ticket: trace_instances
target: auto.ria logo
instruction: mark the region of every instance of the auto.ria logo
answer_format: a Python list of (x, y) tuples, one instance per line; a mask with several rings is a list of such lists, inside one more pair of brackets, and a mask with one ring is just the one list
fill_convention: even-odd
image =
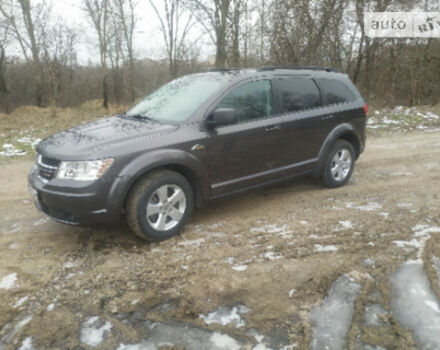
[(440, 37), (440, 12), (366, 12), (364, 16), (364, 26), (366, 35), (373, 38), (377, 37), (386, 38), (419, 38)]

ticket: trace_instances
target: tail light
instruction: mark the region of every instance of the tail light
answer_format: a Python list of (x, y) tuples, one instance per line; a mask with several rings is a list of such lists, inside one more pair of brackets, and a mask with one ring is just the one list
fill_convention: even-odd
[(365, 113), (366, 116), (368, 116), (368, 104), (365, 104), (363, 107), (363, 109)]

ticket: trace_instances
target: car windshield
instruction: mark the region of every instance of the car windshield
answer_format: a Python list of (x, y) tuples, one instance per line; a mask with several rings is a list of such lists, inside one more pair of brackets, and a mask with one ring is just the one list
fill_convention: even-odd
[(226, 77), (219, 75), (190, 75), (174, 80), (160, 88), (145, 98), (128, 111), (126, 112), (126, 116), (130, 116), (155, 120), (161, 122), (181, 123), (187, 120), (196, 110), (203, 103), (226, 82)]

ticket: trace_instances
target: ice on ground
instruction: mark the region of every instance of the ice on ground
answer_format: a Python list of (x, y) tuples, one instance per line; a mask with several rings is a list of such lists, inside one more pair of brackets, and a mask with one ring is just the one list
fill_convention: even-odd
[(237, 271), (240, 271), (241, 272), (246, 270), (247, 269), (247, 265), (236, 265), (238, 266), (234, 266), (231, 268)]
[(238, 328), (246, 325), (245, 321), (241, 318), (241, 314), (248, 313), (250, 311), (246, 306), (242, 305), (238, 305), (231, 308), (221, 307), (206, 316), (201, 314), (199, 318), (203, 319), (206, 324), (209, 325), (215, 323), (220, 324), (224, 326), (229, 324), (233, 324)]
[(364, 211), (374, 211), (378, 210), (382, 208), (382, 206), (380, 203), (374, 202), (370, 202), (365, 205), (357, 205), (350, 202), (351, 203), (346, 203), (346, 208), (354, 209)]
[(353, 229), (353, 226), (351, 222), (347, 220), (343, 221), (339, 221), (339, 223), (343, 228), (344, 229)]
[(263, 254), (264, 259), (265, 258), (273, 261), (274, 260), (282, 259), (283, 257), (283, 256), (279, 254), (272, 251), (268, 251)]
[(243, 344), (239, 341), (226, 334), (215, 332), (200, 328), (197, 328), (190, 325), (176, 322), (160, 323), (156, 323), (146, 320), (147, 327), (149, 328), (147, 339), (137, 344), (120, 344), (117, 350), (158, 350), (162, 347), (166, 346), (170, 347), (183, 348), (190, 350), (238, 350), (243, 348)]
[(100, 321), (98, 315), (90, 318), (85, 322), (83, 322), (80, 332), (80, 339), (82, 343), (95, 347), (103, 342), (106, 336), (110, 331), (113, 325), (109, 322), (105, 322), (104, 324)]
[(261, 227), (250, 228), (250, 232), (253, 233), (266, 233), (277, 234), (284, 238), (291, 238), (292, 236), (292, 231), (289, 230), (287, 224), (280, 225), (272, 224), (268, 224)]
[(379, 317), (379, 315), (385, 314), (388, 312), (379, 304), (370, 304), (365, 307), (364, 320), (364, 324), (368, 326), (381, 326), (385, 324)]
[(426, 242), (430, 239), (432, 233), (440, 233), (440, 227), (435, 226), (423, 225), (417, 225), (412, 228), (415, 237), (408, 241), (403, 241), (397, 240), (392, 242), (399, 247), (406, 248), (417, 248), (417, 259), (421, 261), (421, 260)]
[(32, 343), (32, 337), (26, 337), (23, 341), (21, 346), (20, 346), (19, 350), (34, 350)]
[(440, 259), (438, 257), (434, 256), (432, 259), (432, 262), (437, 275), (437, 277), (440, 283)]
[(440, 316), (439, 303), (429, 284), (429, 280), (423, 267), (423, 263), (418, 261), (416, 262), (407, 262), (401, 265), (395, 273), (390, 278), (390, 282), (392, 287), (391, 304), (393, 313), (403, 326), (412, 330), (414, 337), (419, 349), (440, 349)]
[(317, 252), (333, 252), (338, 251), (338, 248), (334, 245), (330, 245), (322, 246), (324, 245), (315, 244), (314, 247), (314, 251)]
[(17, 300), (13, 306), (13, 308), (17, 308), (21, 306), (27, 301), (29, 297), (27, 296), (25, 296)]
[(3, 277), (0, 281), (0, 289), (6, 289), (6, 290), (10, 289), (14, 287), (17, 280), (17, 273), (12, 273)]
[(189, 240), (185, 240), (178, 243), (178, 245), (183, 246), (200, 246), (204, 241), (205, 243), (205, 238), (197, 238), (199, 239)]
[(354, 310), (354, 303), (361, 290), (361, 286), (353, 281), (345, 275), (338, 278), (333, 284), (327, 296), (320, 305), (313, 310), (310, 317), (312, 325), (312, 340), (309, 346), (311, 350), (340, 350), (344, 349), (346, 339), (346, 335), (350, 327)]

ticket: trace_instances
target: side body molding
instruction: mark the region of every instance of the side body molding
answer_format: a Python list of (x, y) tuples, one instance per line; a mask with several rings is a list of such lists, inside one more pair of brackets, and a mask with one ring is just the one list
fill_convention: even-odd
[(145, 153), (133, 159), (121, 170), (119, 175), (115, 180), (107, 196), (107, 204), (110, 212), (120, 216), (127, 196), (130, 189), (136, 181), (149, 171), (160, 168), (168, 168), (177, 167), (184, 168), (197, 177), (193, 179), (197, 182), (195, 191), (196, 201), (205, 201), (209, 196), (209, 182), (207, 170), (200, 160), (185, 151), (174, 149), (165, 149), (163, 150), (158, 150)]
[(343, 123), (334, 128), (329, 134), (325, 140), (321, 147), (318, 155), (318, 159), (317, 174), (318, 174), (324, 163), (326, 157), (335, 141), (343, 136), (348, 135), (354, 136), (359, 144), (361, 144), (361, 138), (359, 134), (353, 126), (349, 123)]

